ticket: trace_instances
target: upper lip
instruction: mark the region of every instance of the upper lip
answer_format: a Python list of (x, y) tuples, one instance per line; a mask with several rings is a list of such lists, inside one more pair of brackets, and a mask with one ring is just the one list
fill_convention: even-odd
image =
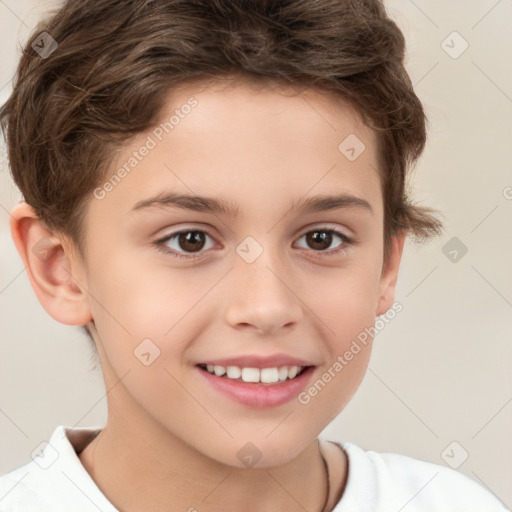
[(230, 366), (237, 366), (241, 368), (267, 368), (289, 366), (313, 366), (310, 362), (283, 354), (278, 354), (271, 356), (267, 356), (249, 355), (203, 361), (198, 364), (209, 365), (217, 365), (225, 367)]

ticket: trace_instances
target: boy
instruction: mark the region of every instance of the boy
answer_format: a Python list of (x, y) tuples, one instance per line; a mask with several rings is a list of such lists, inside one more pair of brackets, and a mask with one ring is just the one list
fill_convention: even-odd
[(108, 421), (103, 429), (58, 427), (40, 457), (0, 478), (0, 511), (198, 511), (263, 510), (354, 511), (506, 510), (495, 497), (473, 481), (449, 469), (399, 455), (369, 453), (350, 443), (320, 443), (317, 436), (348, 402), (363, 378), (371, 352), (371, 338), (355, 348), (354, 342), (392, 307), (405, 236), (424, 239), (441, 231), (441, 224), (430, 211), (409, 203), (404, 185), (407, 171), (425, 145), (425, 115), (403, 66), (404, 39), (378, 0), (301, 2), (295, 1), (70, 0), (34, 32), (21, 59), (14, 91), (0, 114), (7, 137), (11, 170), (25, 200), (12, 211), (11, 231), (37, 297), (48, 313), (60, 323), (85, 327), (97, 349), (108, 395)]

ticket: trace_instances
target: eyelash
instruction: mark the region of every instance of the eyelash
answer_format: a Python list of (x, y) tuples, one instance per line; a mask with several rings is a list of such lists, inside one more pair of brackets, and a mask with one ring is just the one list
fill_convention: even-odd
[[(172, 255), (179, 258), (190, 259), (196, 259), (201, 258), (204, 251), (201, 251), (197, 253), (178, 253), (165, 246), (165, 243), (179, 236), (180, 234), (193, 232), (207, 235), (214, 240), (214, 238), (209, 231), (202, 229), (186, 229), (172, 233), (154, 242), (154, 244), (158, 250), (168, 255)], [(334, 256), (347, 250), (348, 246), (353, 244), (354, 240), (337, 230), (332, 228), (323, 228), (319, 228), (307, 231), (300, 236), (299, 239), (312, 232), (324, 232), (338, 236), (343, 242), (339, 248), (331, 251), (316, 251), (312, 249), (310, 250), (314, 258), (318, 258)]]

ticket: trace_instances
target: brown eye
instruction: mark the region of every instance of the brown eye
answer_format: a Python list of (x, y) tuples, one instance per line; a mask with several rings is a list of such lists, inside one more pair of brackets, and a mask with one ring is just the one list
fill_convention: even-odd
[(204, 233), (199, 231), (192, 231), (188, 232), (183, 232), (178, 235), (178, 246), (187, 252), (193, 252), (201, 250), (205, 244), (204, 238)]
[(202, 249), (208, 249), (216, 246), (216, 243), (208, 232), (201, 230), (185, 230), (173, 233), (155, 242), (155, 246), (164, 252), (172, 254), (175, 256), (185, 258), (189, 257), (194, 258), (196, 253), (199, 254), (206, 251)]
[(316, 250), (323, 250), (328, 249), (332, 242), (333, 237), (332, 232), (324, 231), (313, 231), (306, 234), (306, 241), (310, 247)]
[(352, 243), (351, 239), (342, 233), (334, 229), (315, 229), (317, 230), (312, 230), (304, 234), (299, 240), (305, 239), (305, 244), (299, 247), (307, 249), (311, 249), (315, 252), (320, 253), (325, 253), (326, 256), (339, 252)]

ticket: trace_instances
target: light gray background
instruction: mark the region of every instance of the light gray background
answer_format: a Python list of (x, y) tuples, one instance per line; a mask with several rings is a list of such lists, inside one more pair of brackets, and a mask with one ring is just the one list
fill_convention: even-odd
[[(441, 464), (458, 459), (467, 451), (469, 456), (458, 470), (489, 487), (508, 507), (512, 507), (512, 319), (512, 198), (512, 181), (512, 32), (512, 0), (499, 0), (437, 2), (432, 0), (389, 0), (387, 8), (403, 30), (408, 42), (408, 69), (430, 120), (428, 147), (414, 173), (414, 198), (441, 210), (446, 218), (446, 234), (424, 246), (406, 245), (395, 299), (403, 304), (403, 311), (377, 336), (368, 373), (357, 394), (341, 415), (324, 432), (322, 437), (354, 442), (369, 450), (397, 452)], [(93, 370), (88, 345), (78, 328), (60, 325), (48, 316), (36, 299), (8, 231), (8, 212), (20, 198), (5, 168), (5, 154), (2, 149), (0, 181), (0, 443), (0, 475), (29, 461), (31, 452), (52, 433), (57, 425), (80, 426), (103, 425), (107, 418), (105, 391), (100, 373)], [(56, 2), (27, 0), (0, 0), (0, 102), (7, 98), (21, 43), (25, 41), (40, 15)], [(456, 237), (469, 248), (467, 254), (454, 264), (441, 250), (452, 237)], [(459, 58), (450, 57), (462, 48), (462, 40), (449, 35), (456, 30), (470, 46)]]

